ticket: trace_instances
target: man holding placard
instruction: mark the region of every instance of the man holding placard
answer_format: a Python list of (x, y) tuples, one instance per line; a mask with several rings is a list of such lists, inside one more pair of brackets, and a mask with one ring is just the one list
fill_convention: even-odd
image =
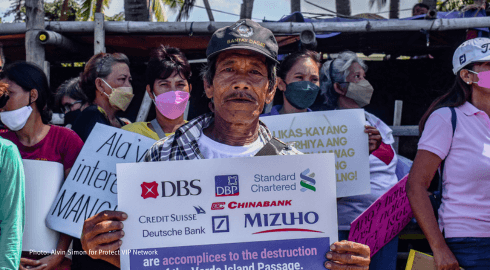
[[(252, 21), (243, 19), (230, 26), (217, 30), (213, 35), (207, 49), (208, 64), (204, 74), (204, 82), (206, 94), (214, 104), (214, 112), (200, 116), (179, 128), (174, 135), (163, 139), (154, 144), (146, 156), (144, 161), (158, 161), (204, 159), (274, 155), (294, 155), (302, 154), (288, 144), (283, 143), (272, 137), (266, 126), (259, 121), (259, 116), (262, 111), (264, 104), (272, 101), (277, 85), (276, 72), (278, 45), (271, 31)], [(101, 259), (109, 262), (116, 266), (120, 266), (119, 255), (101, 255), (100, 250), (117, 250), (121, 245), (123, 222), (128, 216), (121, 212), (105, 211), (86, 220), (81, 238), (84, 249), (95, 259)], [(368, 269), (369, 261), (369, 248), (361, 244), (345, 241), (332, 244), (325, 267), (329, 269), (352, 269), (356, 267), (360, 269)]]

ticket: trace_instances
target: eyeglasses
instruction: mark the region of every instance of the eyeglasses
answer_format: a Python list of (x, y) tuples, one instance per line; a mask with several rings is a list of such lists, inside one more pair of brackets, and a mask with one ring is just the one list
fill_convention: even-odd
[(78, 100), (71, 103), (68, 103), (64, 104), (61, 108), (62, 113), (66, 113), (72, 110), (72, 107), (77, 104), (80, 104), (84, 101), (80, 100)]

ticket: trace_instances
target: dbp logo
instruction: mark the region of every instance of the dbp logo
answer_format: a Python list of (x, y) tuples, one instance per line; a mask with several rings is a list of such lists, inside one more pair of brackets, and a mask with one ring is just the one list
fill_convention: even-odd
[(238, 196), (239, 194), (239, 184), (238, 175), (221, 175), (219, 176), (215, 176), (215, 193), (216, 197), (231, 196)]
[(150, 198), (157, 198), (158, 194), (158, 184), (154, 181), (150, 183), (144, 182), (141, 184), (142, 192), (141, 196), (145, 199)]
[(182, 180), (174, 181), (177, 183), (175, 183), (171, 181), (162, 181), (162, 197), (170, 197), (175, 195), (180, 196), (186, 196), (190, 195), (195, 196), (200, 194), (202, 190), (200, 186), (196, 185), (201, 181), (197, 179), (195, 179), (191, 181)]
[(315, 185), (317, 181), (312, 178), (316, 176), (315, 175), (314, 173), (308, 174), (310, 171), (310, 169), (309, 168), (299, 174), (301, 179), (300, 184), (302, 186), (301, 191), (304, 192), (308, 190), (314, 191), (315, 193), (316, 189), (314, 185)]

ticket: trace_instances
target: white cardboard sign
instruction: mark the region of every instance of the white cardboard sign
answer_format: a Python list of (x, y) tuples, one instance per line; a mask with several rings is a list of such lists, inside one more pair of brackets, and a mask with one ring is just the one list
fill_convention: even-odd
[(369, 153), (368, 136), (364, 131), (364, 126), (366, 122), (363, 109), (351, 109), (347, 110), (339, 110), (290, 114), (260, 117), (260, 120), (265, 123), (270, 130), (273, 136), (284, 142), (295, 142), (294, 146), (300, 151), (306, 154), (317, 153), (335, 153), (335, 159), (336, 176), (337, 188), (337, 197), (344, 197), (371, 193), (370, 192)]
[(216, 270), (243, 269), (265, 270), (273, 269), (324, 269), (325, 255), (331, 243), (337, 240), (337, 217), (334, 162), (334, 154), (317, 154), (313, 155), (265, 156), (259, 157), (121, 164), (117, 164), (119, 209), (127, 213), (129, 218), (124, 222), (125, 235), (120, 249), (121, 269), (176, 269), (183, 270), (212, 269)]
[(59, 233), (47, 228), (45, 220), (50, 208), (60, 189), (64, 178), (64, 172), (62, 164), (55, 162), (23, 159), (25, 178), (25, 208), (26, 214), (24, 230), (22, 242), (22, 251), (32, 251), (49, 253), (56, 249), (59, 237)]
[(117, 210), (117, 190), (116, 163), (140, 162), (155, 140), (135, 133), (97, 123), (90, 134), (67, 178), (50, 209), (46, 221), (47, 226), (52, 229), (72, 236), (76, 238), (80, 238), (83, 226), (84, 220), (104, 210)]

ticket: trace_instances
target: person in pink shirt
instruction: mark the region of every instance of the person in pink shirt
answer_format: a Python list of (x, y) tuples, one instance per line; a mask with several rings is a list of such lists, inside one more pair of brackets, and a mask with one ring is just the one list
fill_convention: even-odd
[[(446, 93), (434, 101), (420, 121), (421, 137), (419, 141), (417, 154), (410, 172), (406, 188), (413, 212), (432, 249), (437, 269), (458, 269), (462, 267), (467, 270), (489, 269), (490, 255), (490, 105), (490, 38), (476, 38), (465, 42), (458, 47), (453, 56), (453, 71), (456, 77), (454, 86)], [(439, 220), (436, 219), (427, 194), (427, 190), (437, 169), (445, 159), (444, 170), (442, 174), (442, 203), (438, 211)], [(454, 107), (456, 118), (456, 124), (453, 134), (452, 115), (449, 107)]]
[[(19, 62), (6, 66), (0, 76), (0, 82), (8, 85), (8, 100), (4, 107), (0, 109), (0, 121), (9, 128), (8, 132), (0, 133), (0, 136), (13, 142), (18, 147), (22, 159), (40, 160), (56, 162), (63, 164), (65, 178), (67, 177), (83, 145), (82, 141), (76, 133), (66, 128), (48, 124), (52, 115), (48, 105), (51, 94), (46, 76), (42, 70), (33, 64), (25, 62)], [(69, 248), (71, 237), (61, 233), (57, 247), (57, 253), (47, 256), (31, 254), (27, 251), (22, 252), (19, 269), (23, 270), (28, 268), (43, 269), (60, 269), (71, 263), (63, 254)], [(35, 205), (26, 205), (26, 208), (37, 206)]]

